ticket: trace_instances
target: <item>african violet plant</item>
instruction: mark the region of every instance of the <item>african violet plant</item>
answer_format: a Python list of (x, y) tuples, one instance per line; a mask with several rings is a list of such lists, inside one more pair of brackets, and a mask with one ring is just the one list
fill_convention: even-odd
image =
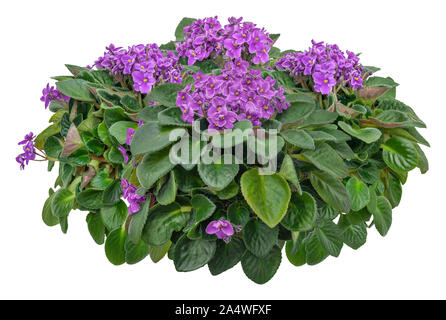
[[(268, 33), (252, 23), (233, 18), (223, 27), (216, 17), (197, 20), (184, 17), (176, 29), (176, 40), (161, 46), (154, 44), (132, 46), (127, 49), (111, 45), (92, 67), (67, 66), (72, 75), (54, 77), (57, 89), (47, 84), (41, 99), (53, 114), (50, 119), (51, 125), (37, 136), (30, 132), (20, 144), (24, 151), (16, 159), (22, 169), (32, 160), (47, 160), (49, 172), (59, 162), (59, 175), (43, 207), (42, 219), (49, 226), (59, 225), (67, 233), (69, 213), (75, 209), (89, 212), (86, 218), (90, 234), (97, 244), (105, 244), (106, 257), (115, 265), (136, 263), (148, 256), (156, 263), (167, 254), (178, 271), (191, 271), (207, 265), (213, 276), (222, 273), (240, 262), (246, 277), (261, 285), (272, 278), (281, 263), (283, 247), (289, 261), (295, 266), (319, 264), (329, 256), (338, 257), (344, 244), (356, 250), (366, 242), (367, 230), (374, 226), (382, 236), (386, 235), (392, 223), (392, 209), (399, 204), (409, 170), (418, 167), (423, 174), (428, 170), (428, 162), (419, 144), (430, 146), (416, 129), (426, 127), (411, 108), (395, 98), (397, 83), (391, 78), (372, 76), (379, 68), (362, 66), (356, 53), (342, 51), (338, 46), (315, 42), (306, 51), (280, 50), (274, 45), (280, 35)], [(207, 154), (218, 157), (211, 161), (178, 161), (178, 141), (189, 148), (186, 158)], [(254, 161), (236, 150), (254, 153)]]

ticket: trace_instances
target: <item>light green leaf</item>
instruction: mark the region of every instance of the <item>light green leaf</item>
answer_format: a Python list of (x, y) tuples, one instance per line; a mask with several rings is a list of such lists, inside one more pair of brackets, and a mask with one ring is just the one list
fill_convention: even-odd
[(242, 193), (245, 199), (250, 206), (260, 219), (264, 222), (271, 228), (275, 227), (282, 219), (285, 215), (287, 210), (291, 195), (290, 189), (286, 180), (277, 174), (267, 175), (260, 175), (258, 168), (254, 168), (242, 174), (241, 181), (241, 187)]

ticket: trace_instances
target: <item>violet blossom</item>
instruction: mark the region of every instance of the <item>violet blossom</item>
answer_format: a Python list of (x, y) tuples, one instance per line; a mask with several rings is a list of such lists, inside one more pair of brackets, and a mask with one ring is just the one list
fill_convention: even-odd
[(25, 165), (28, 165), (30, 160), (34, 160), (36, 155), (35, 152), (34, 141), (33, 141), (35, 137), (32, 131), (29, 134), (25, 135), (24, 139), (17, 144), (19, 145), (23, 145), (23, 153), (19, 154), (16, 158), (16, 162), (19, 163), (21, 171), (25, 168)]
[(135, 192), (137, 192), (137, 188), (127, 180), (121, 178), (121, 187), (123, 191), (123, 198), (127, 200), (129, 204), (128, 213), (131, 215), (139, 211), (141, 207), (140, 205), (141, 203), (145, 202), (146, 198), (147, 197), (139, 195)]
[(47, 83), (46, 87), (42, 90), (42, 96), (40, 99), (45, 105), (45, 109), (47, 108), (51, 101), (60, 100), (58, 101), (64, 102), (68, 102), (70, 98), (67, 96), (63, 94), (56, 88), (48, 83)]
[(193, 86), (189, 85), (183, 90), (178, 92), (176, 103), (180, 108), (182, 112), (183, 121), (191, 123), (197, 118), (206, 117), (210, 125), (208, 129), (217, 130), (231, 129), (236, 121), (249, 120), (256, 126), (260, 125), (262, 119), (270, 119), (276, 112), (280, 113), (288, 107), (284, 93), (284, 89), (276, 84), (276, 80), (269, 76), (263, 79), (260, 70), (248, 69), (249, 63), (240, 59), (228, 62), (220, 75), (206, 75), (199, 72), (193, 75), (194, 81)]
[(207, 234), (214, 234), (220, 239), (221, 239), (227, 243), (230, 241), (231, 237), (234, 233), (234, 229), (232, 225), (229, 221), (220, 219), (221, 220), (212, 221), (209, 223), (205, 230)]
[(181, 73), (182, 67), (178, 62), (178, 58), (173, 52), (167, 51), (165, 53), (155, 44), (142, 45), (142, 44), (132, 46), (127, 49), (120, 47), (116, 47), (112, 44), (106, 48), (104, 55), (96, 60), (94, 65), (100, 69), (106, 69), (112, 74), (118, 77), (130, 77), (133, 81), (133, 86), (136, 91), (146, 94), (150, 92), (153, 86), (157, 83), (171, 82), (178, 83), (182, 83)]
[(213, 58), (218, 55), (223, 54), (233, 59), (249, 58), (255, 64), (266, 63), (269, 59), (268, 53), (273, 43), (267, 32), (263, 29), (258, 28), (254, 23), (248, 22), (242, 22), (242, 18), (237, 19), (233, 17), (228, 19), (229, 24), (222, 26), (216, 17), (209, 17), (195, 21), (190, 25), (184, 28), (184, 41), (176, 44), (177, 52), (179, 56), (188, 58), (188, 64), (192, 65), (197, 61), (201, 61), (210, 57)]
[(348, 85), (354, 89), (362, 88), (363, 80), (361, 76), (364, 69), (359, 62), (359, 59), (353, 52), (340, 50), (337, 45), (324, 44), (323, 42), (315, 42), (313, 39), (312, 45), (309, 49), (303, 52), (296, 52), (288, 53), (278, 60), (276, 67), (282, 70), (286, 70), (296, 77), (305, 76), (311, 76), (314, 83), (314, 90), (323, 94), (330, 94), (334, 86), (338, 84), (344, 86)]

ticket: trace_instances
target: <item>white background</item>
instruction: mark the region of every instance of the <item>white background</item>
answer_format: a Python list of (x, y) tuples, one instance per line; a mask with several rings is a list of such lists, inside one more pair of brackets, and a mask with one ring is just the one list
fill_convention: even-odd
[[(0, 5), (0, 58), (1, 150), (0, 275), (0, 298), (61, 298), (198, 299), (243, 299), (446, 298), (446, 266), (445, 153), (446, 49), (444, 33), (446, 27), (444, 15), (446, 8), (444, 1), (257, 1), (185, 1), (2, 1)], [(218, 277), (212, 277), (206, 267), (190, 273), (178, 273), (169, 259), (154, 265), (149, 258), (136, 265), (113, 266), (106, 259), (103, 246), (96, 245), (89, 235), (85, 221), (85, 211), (70, 214), (68, 235), (63, 235), (58, 227), (48, 228), (41, 220), (41, 209), (56, 175), (46, 173), (46, 164), (35, 162), (21, 172), (14, 159), (21, 149), (16, 144), (29, 130), (37, 133), (46, 127), (50, 114), (39, 100), (42, 90), (50, 76), (67, 74), (64, 63), (83, 65), (91, 64), (110, 42), (120, 45), (154, 42), (161, 44), (172, 40), (176, 25), (183, 16), (203, 17), (218, 15), (223, 24), (229, 16), (242, 16), (273, 33), (282, 33), (277, 45), (282, 49), (307, 49), (311, 39), (339, 44), (341, 48), (361, 53), (362, 64), (382, 67), (381, 76), (392, 76), (399, 84), (397, 97), (413, 107), (429, 128), (421, 132), (431, 142), (432, 148), (425, 150), (432, 168), (425, 176), (414, 170), (404, 188), (401, 205), (394, 211), (393, 225), (387, 237), (382, 239), (374, 229), (370, 231), (366, 245), (355, 251), (345, 246), (339, 258), (330, 257), (318, 266), (295, 268), (284, 258), (276, 276), (266, 285), (258, 286), (244, 276), (240, 265)]]

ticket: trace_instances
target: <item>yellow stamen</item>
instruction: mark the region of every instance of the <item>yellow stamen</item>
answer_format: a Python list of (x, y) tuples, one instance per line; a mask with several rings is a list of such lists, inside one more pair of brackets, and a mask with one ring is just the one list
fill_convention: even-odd
[(210, 84), (210, 87), (213, 88), (214, 86), (214, 84)]
[(141, 65), (140, 68), (143, 69), (144, 69), (144, 66)]
[(222, 109), (219, 107), (218, 106), (217, 111), (220, 111)]
[(251, 115), (249, 115), (248, 114), (247, 119), (251, 119)]
[(263, 87), (262, 89), (261, 87), (260, 92), (263, 93), (264, 91)]
[(266, 104), (264, 107), (265, 110), (268, 110), (269, 108)]
[(145, 82), (146, 82), (149, 80), (147, 79), (142, 80)]
[(182, 112), (185, 114), (189, 111), (186, 109)]
[(324, 83), (328, 83), (328, 80), (324, 80)]
[(309, 60), (308, 63), (311, 64), (312, 62), (312, 60)]
[(128, 62), (131, 63), (133, 61), (130, 59), (128, 59)]
[(260, 40), (259, 37), (256, 37), (255, 40), (258, 41)]
[(251, 101), (252, 101), (252, 97), (249, 97), (248, 100)]
[(235, 95), (239, 95), (239, 92), (237, 91), (236, 90)]

